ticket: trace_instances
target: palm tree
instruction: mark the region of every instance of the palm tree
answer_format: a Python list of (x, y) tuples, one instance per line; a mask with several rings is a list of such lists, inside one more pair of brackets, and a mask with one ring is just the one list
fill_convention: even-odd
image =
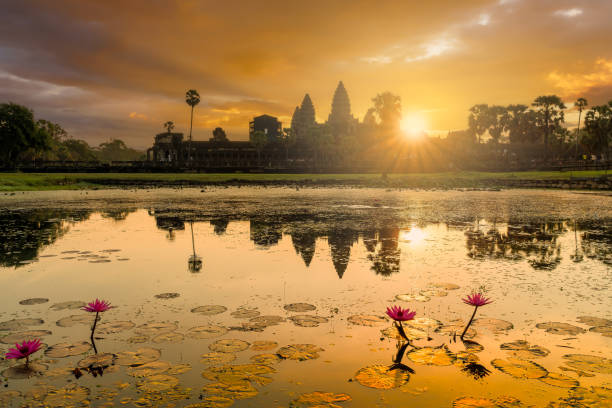
[(583, 110), (588, 104), (587, 100), (584, 98), (578, 98), (575, 104), (579, 111), (578, 125), (576, 135), (576, 152), (575, 154), (577, 158), (578, 156), (578, 140), (580, 133), (580, 128), (581, 114)]
[(171, 133), (175, 126), (173, 121), (166, 121), (168, 122), (164, 123), (163, 127), (166, 128), (167, 132), (167, 133)]
[(192, 154), (192, 150), (191, 152), (192, 144), (192, 137), (193, 115), (194, 108), (200, 101), (200, 95), (196, 90), (192, 89), (186, 92), (186, 102), (191, 108), (191, 119), (190, 123), (189, 144), (189, 152), (188, 157), (191, 162)]
[(541, 124), (544, 129), (544, 142), (545, 156), (548, 157), (548, 144), (552, 127), (558, 125), (563, 122), (564, 118), (563, 110), (566, 108), (561, 99), (555, 95), (549, 95), (545, 96), (538, 96), (531, 105), (537, 108), (541, 116)]

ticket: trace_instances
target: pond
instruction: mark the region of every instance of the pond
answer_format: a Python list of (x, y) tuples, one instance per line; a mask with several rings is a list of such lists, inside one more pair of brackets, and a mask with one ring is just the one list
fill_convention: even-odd
[[(0, 350), (3, 356), (18, 341), (39, 338), (44, 348), (31, 355), (27, 370), (23, 360), (0, 359), (0, 405), (4, 407), (77, 407), (84, 406), (185, 407), (609, 407), (612, 396), (612, 204), (611, 195), (556, 191), (518, 190), (496, 191), (408, 191), (376, 189), (211, 188), (195, 189), (108, 190), (16, 193), (0, 195), (0, 286)], [(416, 312), (415, 319), (402, 323), (410, 342), (402, 340), (385, 310), (394, 304)], [(480, 307), (464, 339), (459, 337), (475, 309), (461, 300), (474, 292), (482, 292), (493, 302)], [(96, 315), (80, 308), (97, 298), (110, 302), (113, 308), (100, 313), (92, 340), (90, 331)]]

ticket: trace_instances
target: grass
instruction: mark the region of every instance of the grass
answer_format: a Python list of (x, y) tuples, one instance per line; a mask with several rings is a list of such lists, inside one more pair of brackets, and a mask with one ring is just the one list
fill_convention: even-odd
[(368, 174), (271, 174), (249, 173), (43, 173), (0, 173), (0, 191), (66, 190), (71, 189), (86, 189), (127, 185), (199, 185), (232, 183), (253, 184), (262, 183), (280, 184), (304, 183), (324, 185), (336, 184), (381, 187), (391, 186), (398, 187), (418, 187), (422, 188), (433, 187), (494, 187), (496, 182), (510, 179), (521, 180), (536, 180), (569, 179), (573, 177), (592, 178), (603, 176), (606, 171), (584, 171), (562, 172), (547, 171), (539, 172), (459, 172), (390, 174), (384, 180), (380, 173)]

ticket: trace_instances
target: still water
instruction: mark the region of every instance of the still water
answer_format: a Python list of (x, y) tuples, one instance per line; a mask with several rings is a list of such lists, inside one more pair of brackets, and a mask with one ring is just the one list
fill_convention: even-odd
[[(1, 407), (86, 406), (187, 407), (609, 407), (612, 393), (612, 197), (605, 195), (552, 191), (407, 191), (366, 189), (219, 188), (16, 193), (0, 195), (0, 350), (3, 355), (18, 339), (41, 338), (46, 347), (32, 356), (30, 370), (19, 369), (24, 361), (0, 360)], [(408, 346), (397, 340), (385, 310), (393, 304), (415, 310), (417, 319), (404, 325), (413, 341)], [(482, 289), (494, 302), (480, 308), (463, 344), (458, 338), (474, 309), (460, 299)], [(115, 307), (100, 314), (93, 345), (90, 336), (94, 316), (79, 307), (96, 298), (108, 300)]]

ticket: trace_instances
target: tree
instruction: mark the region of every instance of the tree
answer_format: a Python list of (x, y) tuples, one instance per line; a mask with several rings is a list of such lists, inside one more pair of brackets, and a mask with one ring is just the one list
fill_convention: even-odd
[(213, 138), (210, 139), (210, 141), (215, 142), (227, 142), (228, 140), (227, 136), (225, 132), (221, 127), (218, 127), (213, 130), (212, 135), (213, 133)]
[(612, 100), (606, 105), (594, 106), (585, 114), (585, 127), (591, 141), (590, 143), (593, 150), (607, 153), (612, 139)]
[(200, 101), (200, 96), (196, 90), (192, 89), (186, 92), (186, 102), (191, 108), (190, 132), (189, 135), (189, 151), (188, 158), (190, 162), (192, 158), (192, 138), (193, 116), (194, 108)]
[(175, 127), (175, 125), (173, 121), (168, 121), (164, 123), (163, 127), (166, 129), (167, 133), (172, 133), (172, 132)]
[(111, 139), (110, 141), (101, 143), (95, 151), (96, 156), (101, 160), (108, 161), (131, 161), (141, 159), (144, 153), (130, 148), (120, 139)]
[(401, 98), (397, 95), (393, 94), (390, 92), (384, 92), (371, 99), (374, 105), (374, 110), (379, 120), (380, 125), (387, 130), (396, 131), (400, 129), (401, 113)]
[(504, 129), (504, 124), (503, 117), (506, 111), (506, 108), (498, 105), (493, 105), (488, 108), (487, 112), (488, 132), (490, 136), (492, 141), (496, 144), (500, 143)]
[(576, 149), (575, 153), (576, 159), (578, 156), (578, 137), (580, 133), (580, 126), (581, 116), (582, 112), (587, 105), (588, 107), (588, 101), (584, 98), (578, 98), (576, 102), (575, 103), (575, 107), (578, 108), (579, 112), (578, 124), (576, 134), (576, 145), (575, 143)]
[(546, 96), (540, 96), (536, 98), (532, 104), (537, 110), (539, 113), (537, 122), (539, 127), (543, 130), (545, 155), (548, 153), (548, 146), (550, 137), (554, 130), (564, 122), (564, 113), (563, 111), (566, 107), (560, 98), (555, 95), (550, 95)]
[(261, 159), (261, 153), (263, 149), (268, 142), (268, 138), (264, 131), (256, 131), (250, 134), (250, 141), (254, 146), (257, 152), (258, 158), (258, 165), (260, 165)]
[(478, 145), (481, 143), (481, 136), (486, 132), (489, 127), (490, 123), (489, 109), (488, 104), (479, 104), (472, 106), (469, 110), (470, 114), (468, 118), (468, 125), (469, 129), (477, 138)]
[(0, 157), (3, 163), (6, 165), (12, 166), (16, 164), (22, 154), (30, 149), (36, 152), (48, 149), (50, 145), (50, 137), (44, 127), (38, 126), (34, 120), (33, 112), (26, 107), (13, 103), (0, 104), (0, 146), (2, 146)]

